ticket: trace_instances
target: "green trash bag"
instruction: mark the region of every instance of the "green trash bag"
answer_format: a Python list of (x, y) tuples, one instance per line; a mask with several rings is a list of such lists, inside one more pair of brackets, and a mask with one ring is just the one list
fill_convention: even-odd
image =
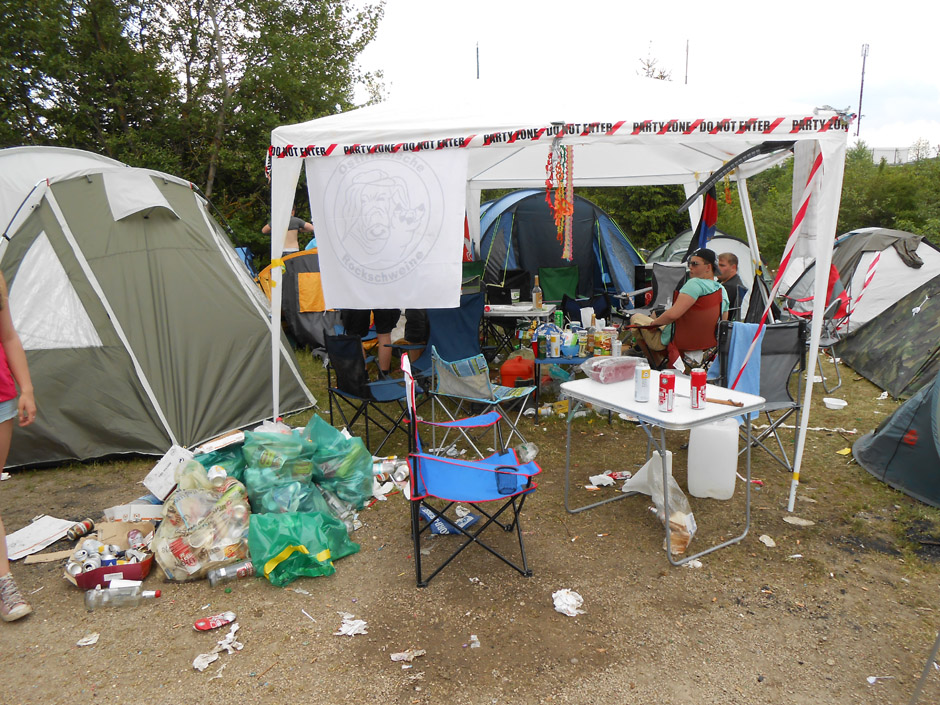
[(248, 537), (249, 552), (256, 571), (264, 575), (275, 586), (286, 586), (298, 577), (307, 576), (312, 577), (330, 575), (335, 572), (334, 561), (359, 551), (360, 546), (349, 539), (346, 528), (340, 520), (325, 512), (298, 513), (252, 514), (250, 518)]
[(225, 468), (227, 475), (236, 479), (240, 482), (244, 483), (244, 474), (246, 466), (241, 444), (227, 447), (214, 451), (196, 456), (194, 459), (201, 463), (203, 467), (207, 469), (215, 465), (219, 465)]
[(366, 448), (361, 438), (356, 437), (348, 438), (317, 415), (314, 415), (304, 430), (303, 435), (315, 448), (313, 455), (313, 480), (324, 489), (328, 490), (359, 511), (372, 496), (373, 480), (372, 455)]
[(242, 449), (243, 457), (248, 467), (268, 469), (273, 479), (278, 482), (286, 482), (309, 479), (313, 470), (313, 454), (315, 447), (307, 438), (303, 437), (296, 431), (289, 434), (246, 431)]

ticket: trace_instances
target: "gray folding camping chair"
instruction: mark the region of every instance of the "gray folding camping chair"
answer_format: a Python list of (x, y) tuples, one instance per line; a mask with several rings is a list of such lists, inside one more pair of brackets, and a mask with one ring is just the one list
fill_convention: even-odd
[[(805, 368), (806, 346), (808, 327), (805, 319), (766, 325), (760, 349), (760, 386), (759, 393), (766, 401), (763, 411), (767, 419), (768, 427), (758, 435), (752, 437), (752, 447), (760, 447), (787, 470), (793, 472), (792, 463), (779, 434), (783, 423), (802, 407), (802, 399), (799, 381)], [(720, 385), (727, 386), (733, 384), (738, 370), (729, 368), (731, 340), (734, 325), (741, 325), (728, 321), (724, 321), (719, 324)], [(790, 391), (790, 379), (797, 373), (797, 395), (795, 399)], [(776, 449), (768, 446), (770, 436), (776, 443)], [(797, 436), (794, 432), (794, 456)], [(748, 449), (744, 448), (739, 453), (743, 453)]]
[(670, 307), (676, 290), (680, 288), (687, 278), (688, 274), (686, 265), (678, 263), (655, 262), (652, 266), (652, 291), (653, 299), (649, 307), (637, 307), (621, 312), (626, 317), (638, 313), (649, 315), (651, 311), (664, 310)]

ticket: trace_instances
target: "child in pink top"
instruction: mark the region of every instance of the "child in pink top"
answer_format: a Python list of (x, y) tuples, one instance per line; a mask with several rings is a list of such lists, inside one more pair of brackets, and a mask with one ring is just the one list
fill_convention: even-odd
[[(14, 327), (8, 304), (7, 286), (0, 274), (0, 469), (5, 465), (11, 442), (14, 418), (18, 418), (20, 427), (29, 426), (36, 418), (36, 406), (24, 348)], [(0, 519), (0, 617), (5, 621), (13, 621), (28, 615), (33, 610), (20, 593), (11, 575), (7, 553), (5, 529)], [(17, 385), (20, 389), (17, 399)]]

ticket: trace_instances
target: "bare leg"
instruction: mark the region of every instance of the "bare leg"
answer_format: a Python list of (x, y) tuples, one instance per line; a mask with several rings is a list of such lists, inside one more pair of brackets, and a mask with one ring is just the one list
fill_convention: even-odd
[[(0, 424), (0, 469), (4, 468), (10, 447), (14, 421), (11, 419)], [(1, 518), (0, 520), (0, 576), (6, 576), (10, 571), (7, 551), (5, 530)]]
[(378, 352), (377, 354), (379, 369), (383, 374), (388, 374), (390, 367), (392, 354), (391, 343), (391, 333), (382, 333), (377, 334)]

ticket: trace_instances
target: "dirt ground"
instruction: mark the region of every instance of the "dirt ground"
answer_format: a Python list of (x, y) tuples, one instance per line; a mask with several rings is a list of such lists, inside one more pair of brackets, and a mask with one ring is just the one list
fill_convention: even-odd
[[(468, 550), (424, 590), (415, 587), (407, 503), (399, 494), (360, 512), (359, 553), (337, 562), (334, 576), (299, 580), (284, 590), (255, 577), (211, 589), (206, 581), (168, 584), (154, 570), (144, 586), (164, 591), (161, 598), (142, 607), (85, 612), (80, 591), (62, 579), (62, 563), (14, 565), (14, 573), (36, 612), (20, 622), (0, 625), (0, 667), (4, 672), (1, 703), (242, 703), (246, 702), (537, 703), (692, 703), (711, 704), (908, 703), (940, 625), (937, 599), (940, 570), (930, 555), (937, 547), (937, 512), (877, 482), (838, 451), (850, 446), (856, 434), (811, 430), (795, 515), (816, 522), (805, 528), (785, 523), (789, 477), (762, 452), (754, 455), (753, 476), (765, 483), (754, 491), (750, 531), (742, 543), (703, 557), (701, 568), (671, 567), (662, 548), (663, 533), (646, 496), (631, 497), (578, 515), (567, 515), (563, 507), (564, 421), (553, 418), (531, 427), (543, 472), (522, 519), (532, 578), (522, 578), (481, 550)], [(0, 486), (0, 510), (10, 532), (40, 513), (77, 520), (145, 493), (140, 481), (154, 460), (132, 459), (16, 473)], [(593, 416), (574, 421), (578, 466), (572, 501), (589, 501), (618, 490), (584, 491), (586, 476), (607, 469), (636, 469), (644, 458), (645, 436), (634, 424)], [(897, 406), (892, 400), (876, 401), (879, 391), (845, 369), (846, 385), (836, 396), (850, 400), (845, 411), (817, 410), (810, 425), (867, 431)], [(740, 481), (732, 501), (691, 499), (699, 529), (690, 549), (698, 550), (744, 530), (744, 486)], [(192, 659), (210, 650), (225, 631), (196, 632), (195, 620), (225, 610), (237, 612), (243, 649), (196, 672)], [(572, 618), (554, 610), (552, 593), (566, 587), (582, 595), (584, 613)], [(343, 611), (367, 622), (367, 635), (336, 636)], [(920, 703), (940, 703), (940, 673), (931, 669)], [(389, 657), (410, 648), (427, 651), (406, 669)], [(684, 488), (686, 453), (677, 450), (674, 474)], [(441, 554), (451, 537), (436, 538), (429, 559)], [(100, 635), (96, 645), (80, 647), (76, 642), (92, 632)], [(669, 434), (669, 448), (678, 449), (688, 434)], [(777, 542), (772, 549), (758, 539), (764, 534)], [(70, 548), (65, 539), (46, 550)]]

